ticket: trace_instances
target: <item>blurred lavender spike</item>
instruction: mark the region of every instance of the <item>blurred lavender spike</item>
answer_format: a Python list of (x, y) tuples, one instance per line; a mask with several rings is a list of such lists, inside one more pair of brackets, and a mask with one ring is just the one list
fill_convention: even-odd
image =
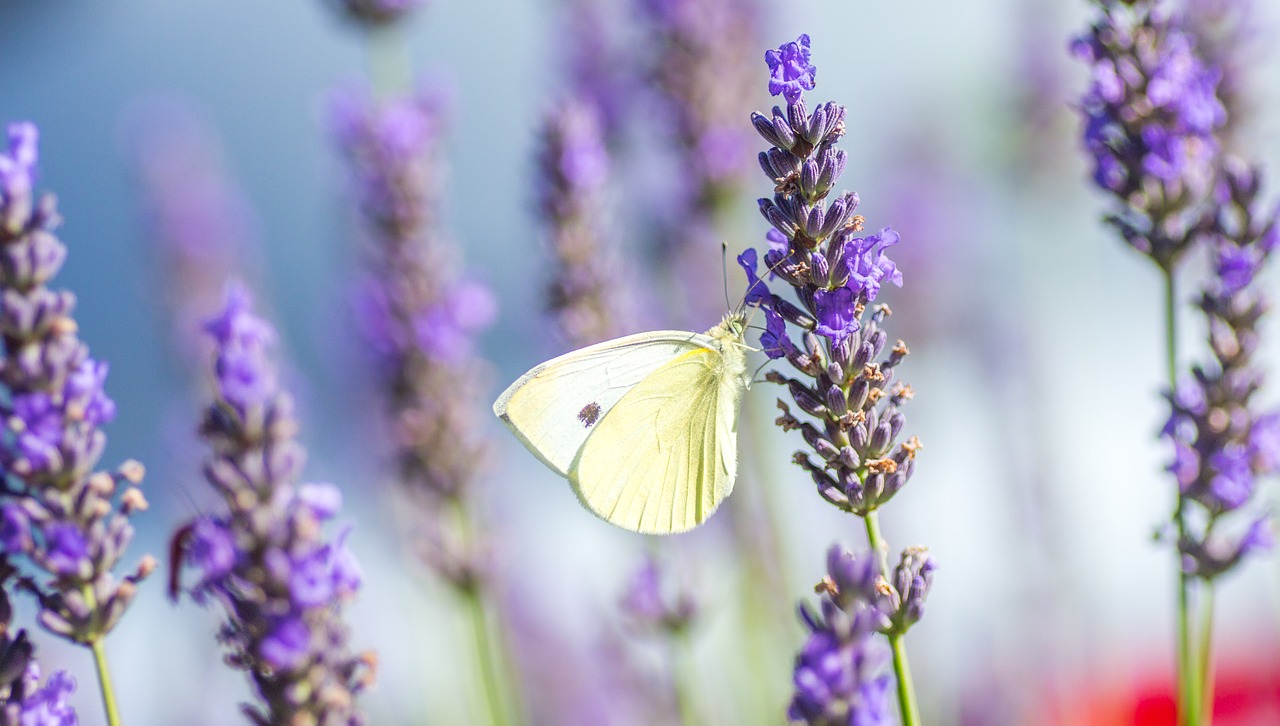
[(426, 4), (426, 0), (328, 0), (341, 10), (347, 18), (359, 25), (374, 28), (395, 24), (419, 7)]
[(1108, 220), (1134, 249), (1151, 258), (1161, 269), (1171, 270), (1190, 246), (1196, 223), (1212, 186), (1220, 147), (1215, 135), (1227, 117), (1217, 93), (1221, 70), (1208, 65), (1196, 54), (1195, 40), (1158, 0), (1095, 0), (1102, 16), (1069, 46), (1073, 55), (1091, 66), (1092, 81), (1081, 101), (1084, 146), (1093, 161), (1094, 183), (1118, 201)]
[(348, 546), (349, 526), (330, 539), (322, 526), (338, 514), (342, 493), (331, 484), (296, 484), (306, 454), (295, 439), (297, 428), (290, 396), (278, 386), (278, 373), (267, 352), (277, 337), (272, 326), (252, 313), (250, 295), (236, 283), (228, 288), (224, 310), (204, 326), (215, 342), (215, 401), (207, 410), (201, 429), (212, 450), (203, 470), (209, 483), (225, 500), (225, 510), (198, 518), (178, 533), (184, 563), (198, 570), (201, 577), (189, 592), (198, 603), (219, 602), (228, 614), (218, 638), (228, 649), (227, 664), (248, 672), (263, 703), (243, 706), (247, 716), (257, 724), (365, 724), (354, 698), (373, 680), (373, 654), (351, 654), (341, 608), (355, 596), (361, 580), (360, 568)]
[(24, 629), (12, 630), (13, 608), (7, 593), (9, 582), (17, 573), (4, 557), (0, 555), (0, 726), (74, 726), (78, 723), (76, 713), (68, 701), (76, 689), (75, 680), (65, 671), (54, 672), (41, 687), (41, 670), (34, 657), (34, 648)]
[(202, 320), (221, 304), (227, 282), (245, 267), (256, 271), (260, 264), (256, 255), (260, 233), (251, 204), (229, 174), (216, 132), (192, 106), (176, 98), (160, 98), (137, 106), (126, 123), (126, 147), (140, 186), (143, 222), (160, 264), (157, 277), (162, 280), (174, 348), (189, 369), (203, 368), (212, 352), (211, 342), (199, 331)]
[(545, 115), (538, 158), (538, 206), (549, 233), (556, 272), (549, 291), (549, 305), (564, 339), (575, 348), (618, 336), (633, 328), (627, 290), (619, 273), (615, 247), (606, 237), (607, 224), (604, 195), (610, 164), (599, 113), (594, 106), (574, 98), (557, 104)]
[(705, 282), (720, 277), (720, 244), (725, 238), (726, 215), (738, 201), (750, 164), (750, 133), (740, 122), (750, 112), (752, 96), (758, 92), (753, 68), (758, 55), (762, 8), (756, 0), (636, 0), (648, 41), (647, 84), (656, 102), (654, 114), (659, 132), (667, 138), (676, 168), (664, 179), (659, 252), (681, 298), (670, 309), (690, 318), (689, 324), (719, 317), (724, 304), (717, 288)]
[[(113, 473), (94, 471), (107, 441), (100, 427), (115, 418), (115, 404), (104, 392), (108, 364), (90, 358), (87, 346), (76, 337), (73, 293), (46, 287), (66, 258), (66, 248), (54, 233), (61, 221), (53, 195), (35, 196), (38, 155), (36, 126), (18, 122), (7, 127), (7, 146), (0, 153), (0, 316), (4, 355), (0, 375), (6, 394), (0, 408), (6, 426), (0, 442), (0, 465), (7, 474), (3, 501), (4, 553), (12, 558), (24, 556), (40, 576), (20, 579), (19, 586), (39, 599), (41, 626), (59, 636), (94, 649), (102, 678), (106, 679), (103, 639), (115, 627), (136, 595), (138, 583), (156, 568), (154, 557), (144, 556), (135, 570), (118, 581), (113, 573), (134, 534), (129, 515), (148, 506), (138, 486), (143, 476), (143, 465), (129, 460)], [(116, 722), (113, 697), (104, 686), (109, 721)]]
[(1220, 532), (1223, 516), (1246, 510), (1257, 495), (1259, 478), (1280, 474), (1280, 409), (1262, 410), (1253, 399), (1266, 377), (1255, 356), (1260, 340), (1258, 324), (1270, 305), (1259, 278), (1280, 239), (1276, 208), (1263, 208), (1260, 197), (1261, 172), (1230, 160), (1217, 190), (1218, 210), (1206, 232), (1213, 272), (1200, 295), (1199, 306), (1207, 318), (1212, 363), (1196, 366), (1169, 397), (1173, 411), (1164, 431), (1175, 447), (1170, 470), (1178, 481), (1181, 499), (1198, 504), (1202, 517), (1190, 517), (1178, 544), (1185, 573), (1208, 581), (1232, 570), (1247, 554), (1273, 546), (1269, 516), (1255, 515), (1243, 531), (1228, 535)]
[(443, 121), (439, 98), (430, 94), (374, 102), (365, 91), (348, 90), (335, 94), (331, 105), (331, 128), (348, 160), (353, 194), (359, 202), (371, 265), (358, 308), (359, 322), (377, 357), (375, 372), (386, 399), (404, 489), (419, 502), (426, 527), (425, 558), (440, 574), (462, 588), (475, 586), (484, 556), (480, 544), (453, 530), (460, 526), (450, 509), (464, 506), (488, 458), (489, 442), (483, 437), (480, 400), (486, 368), (473, 351), (475, 335), (490, 323), (496, 312), (495, 300), (487, 287), (456, 273), (456, 250), (445, 234), (439, 219), (441, 171), (437, 157)]

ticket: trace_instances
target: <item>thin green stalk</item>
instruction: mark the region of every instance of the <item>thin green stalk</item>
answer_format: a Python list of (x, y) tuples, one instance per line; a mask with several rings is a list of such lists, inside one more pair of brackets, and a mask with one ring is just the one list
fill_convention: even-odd
[(492, 642), (485, 604), (478, 591), (475, 587), (462, 590), (468, 615), (472, 626), (477, 665), (483, 690), (487, 721), (494, 726), (504, 726), (511, 722), (509, 718), (494, 654), (494, 646)]
[(376, 96), (383, 99), (403, 94), (410, 89), (412, 82), (412, 73), (407, 47), (402, 38), (402, 32), (394, 23), (387, 26), (369, 29), (367, 43), (368, 63), (372, 86)]
[(1199, 685), (1202, 696), (1202, 705), (1201, 709), (1203, 726), (1211, 726), (1213, 719), (1214, 683), (1212, 637), (1214, 605), (1214, 592), (1211, 583), (1206, 582), (1201, 592), (1201, 596), (1199, 664)]
[[(918, 706), (902, 634), (897, 633), (888, 636), (892, 652), (893, 666), (897, 683), (897, 695), (902, 722), (902, 726), (917, 726), (921, 723)], [(877, 512), (873, 511), (864, 517), (869, 544), (877, 556), (881, 575), (888, 579), (887, 550), (880, 531)]]
[[(1182, 726), (1198, 726), (1201, 722), (1200, 680), (1198, 676), (1192, 647), (1190, 601), (1191, 582), (1181, 566), (1181, 559), (1175, 547), (1175, 560), (1178, 570), (1177, 642), (1178, 676), (1178, 723)], [(1164, 314), (1166, 347), (1167, 380), (1170, 392), (1175, 389), (1178, 375), (1177, 354), (1177, 330), (1176, 285), (1172, 269), (1164, 269)], [(1185, 534), (1185, 524), (1182, 499), (1179, 495), (1173, 515), (1179, 542)]]
[[(109, 726), (118, 726), (122, 723), (119, 714), (102, 637), (98, 637), (90, 644), (94, 657), (100, 690), (104, 708)], [(86, 585), (82, 591), (89, 609), (97, 609), (96, 599), (91, 586)]]
[(677, 713), (683, 726), (697, 726), (702, 723), (694, 694), (696, 690), (692, 677), (693, 670), (690, 662), (692, 657), (690, 640), (687, 632), (683, 629), (669, 634), (669, 657), (673, 692)]

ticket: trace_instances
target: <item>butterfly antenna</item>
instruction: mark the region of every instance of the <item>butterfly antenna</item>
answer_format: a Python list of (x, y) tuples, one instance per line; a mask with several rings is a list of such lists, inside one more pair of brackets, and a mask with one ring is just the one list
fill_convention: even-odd
[(722, 241), (721, 245), (722, 251), (722, 278), (724, 297), (727, 311), (731, 313), (735, 310), (730, 301), (728, 293), (727, 270), (727, 241)]

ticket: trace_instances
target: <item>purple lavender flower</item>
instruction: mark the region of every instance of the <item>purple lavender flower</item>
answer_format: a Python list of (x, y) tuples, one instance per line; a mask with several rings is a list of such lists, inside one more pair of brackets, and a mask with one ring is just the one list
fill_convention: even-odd
[(1094, 182), (1121, 202), (1107, 221), (1118, 229), (1130, 245), (1169, 271), (1189, 246), (1201, 207), (1212, 184), (1219, 149), (1215, 134), (1227, 118), (1216, 92), (1221, 72), (1204, 64), (1195, 51), (1193, 37), (1154, 0), (1096, 0), (1103, 15), (1088, 32), (1071, 43), (1071, 53), (1092, 67), (1092, 84), (1081, 101), (1085, 147), (1094, 162)]
[(483, 285), (458, 275), (455, 264), (456, 249), (445, 235), (439, 219), (441, 172), (437, 158), (443, 122), (439, 99), (430, 95), (374, 101), (364, 92), (350, 90), (334, 95), (330, 123), (337, 141), (348, 158), (353, 191), (358, 201), (373, 266), (360, 307), (361, 326), (381, 356), (377, 371), (393, 427), (401, 479), (407, 491), (421, 502), (426, 526), (425, 556), (442, 575), (461, 588), (474, 588), (483, 556), (479, 543), (455, 530), (461, 524), (450, 512), (464, 505), (487, 457), (488, 443), (481, 434), (481, 390), (485, 367), (473, 354), (473, 336), (492, 321), (495, 311), (494, 297)]
[[(873, 234), (863, 234), (865, 220), (855, 213), (858, 196), (848, 191), (827, 202), (848, 158), (836, 145), (845, 132), (845, 108), (829, 101), (809, 112), (803, 96), (813, 77), (806, 36), (765, 56), (773, 73), (771, 92), (789, 94), (786, 110), (775, 106), (771, 117), (755, 112), (751, 123), (772, 148), (758, 155), (761, 167), (774, 185), (774, 197), (759, 199), (760, 214), (771, 224), (763, 261), (773, 279), (781, 279), (793, 294), (784, 298), (757, 271), (759, 252), (750, 248), (738, 258), (747, 276), (747, 303), (763, 309), (767, 321), (760, 345), (771, 359), (786, 360), (799, 375), (793, 378), (771, 369), (765, 380), (784, 385), (804, 418), (793, 414), (789, 403), (778, 400), (780, 428), (800, 431), (810, 450), (796, 452), (792, 460), (811, 475), (820, 495), (829, 503), (863, 518), (872, 552), (858, 557), (833, 547), (829, 555), (827, 589), (821, 616), (806, 608), (801, 612), (812, 634), (797, 660), (791, 717), (814, 724), (886, 724), (888, 679), (871, 675), (880, 662), (871, 637), (878, 631), (890, 639), (904, 723), (917, 723), (918, 715), (901, 638), (921, 616), (935, 565), (920, 547), (906, 550), (891, 585), (881, 555), (884, 548), (876, 510), (896, 494), (910, 478), (920, 444), (914, 436), (898, 444), (906, 419), (897, 409), (914, 395), (908, 385), (892, 383), (894, 371), (909, 352), (900, 340), (882, 357), (888, 338), (881, 326), (891, 312), (882, 304), (865, 314), (885, 281), (901, 286), (902, 275), (885, 251), (900, 239), (888, 226)], [(790, 330), (802, 335), (803, 348), (792, 342)]]
[[(113, 573), (134, 534), (128, 515), (147, 506), (137, 486), (143, 475), (142, 465), (129, 460), (114, 473), (95, 471), (107, 439), (99, 427), (114, 418), (115, 407), (103, 390), (108, 366), (89, 357), (88, 347), (77, 338), (73, 311), (75, 298), (70, 292), (49, 289), (46, 284), (58, 273), (67, 251), (54, 233), (61, 222), (53, 196), (34, 197), (38, 132), (33, 124), (21, 123), (8, 126), (8, 146), (0, 151), (0, 326), (4, 333), (0, 380), (6, 390), (0, 410), (5, 426), (0, 439), (0, 467), (7, 473), (4, 506), (4, 545), (9, 557), (24, 556), (38, 575), (18, 579), (16, 586), (39, 599), (41, 626), (58, 636), (94, 649), (100, 669), (105, 669), (104, 638), (117, 624), (136, 594), (137, 584), (155, 569), (155, 559), (146, 555), (134, 571), (118, 581)], [(46, 690), (48, 719), (66, 710), (60, 706), (65, 684), (61, 681)], [(125, 491), (116, 505), (112, 500), (123, 483)]]
[(888, 726), (891, 722), (889, 700), (890, 676), (879, 673), (887, 661), (887, 650), (876, 636), (891, 625), (884, 599), (877, 586), (880, 581), (879, 566), (873, 553), (867, 552), (857, 555), (834, 545), (828, 552), (828, 576), (819, 587), (823, 595), (818, 612), (804, 602), (800, 608), (800, 615), (810, 633), (796, 660), (793, 677), (795, 689), (788, 711), (789, 719), (815, 725)]
[(1252, 74), (1269, 41), (1268, 22), (1262, 18), (1256, 0), (1189, 0), (1184, 5), (1186, 14), (1185, 27), (1194, 36), (1197, 53), (1208, 66), (1219, 70), (1220, 76), (1217, 93), (1226, 112), (1226, 121), (1218, 133), (1224, 147), (1229, 150), (1235, 146), (1238, 137), (1256, 111), (1251, 98)]
[(63, 670), (55, 673), (40, 687), (40, 668), (34, 657), (34, 647), (27, 637), (25, 629), (11, 630), (13, 609), (5, 588), (13, 578), (22, 579), (6, 558), (0, 557), (0, 724), (7, 726), (75, 726), (77, 722), (76, 714), (68, 702), (75, 689), (75, 680)]
[(244, 268), (257, 269), (258, 225), (250, 203), (230, 174), (216, 132), (196, 110), (181, 101), (167, 97), (138, 106), (128, 124), (128, 153), (138, 182), (143, 224), (158, 263), (154, 275), (165, 299), (171, 343), (176, 354), (189, 370), (202, 372), (211, 354), (211, 343), (199, 328), (208, 311), (220, 307), (227, 281)]
[[(808, 113), (802, 94), (784, 110), (774, 107), (772, 118), (756, 112), (751, 118), (756, 130), (774, 147), (760, 154), (760, 164), (775, 186), (774, 198), (758, 200), (761, 213), (772, 225), (763, 264), (794, 291), (798, 305), (776, 293), (757, 275), (758, 252), (751, 248), (738, 258), (748, 277), (747, 301), (766, 312), (766, 330), (760, 345), (771, 358), (788, 360), (804, 379), (791, 378), (771, 369), (766, 379), (787, 386), (796, 405), (819, 423), (798, 419), (786, 403), (778, 402), (784, 414), (777, 420), (784, 430), (799, 430), (819, 460), (806, 453), (796, 453), (796, 463), (811, 474), (824, 500), (862, 516), (889, 500), (910, 478), (919, 444), (915, 437), (894, 446), (906, 420), (897, 408), (913, 395), (909, 386), (892, 384), (893, 370), (908, 354), (901, 341), (877, 364), (888, 338), (881, 327), (890, 310), (881, 304), (865, 315), (884, 281), (900, 285), (903, 277), (884, 251), (898, 241), (898, 235), (888, 227), (875, 234), (862, 234), (864, 219), (855, 213), (858, 195), (847, 191), (828, 203), (827, 198), (845, 165), (846, 153), (834, 145), (844, 133), (845, 108), (828, 101)], [(804, 348), (796, 346), (787, 331), (789, 326), (803, 336)]]
[(349, 529), (327, 541), (322, 523), (336, 514), (340, 499), (330, 485), (295, 484), (305, 456), (294, 438), (297, 427), (290, 398), (277, 384), (278, 377), (268, 353), (276, 334), (266, 321), (253, 315), (249, 295), (241, 286), (231, 286), (223, 312), (204, 326), (215, 341), (216, 401), (208, 408), (201, 430), (213, 450), (204, 467), (207, 480), (226, 500), (226, 511), (201, 517), (178, 532), (186, 564), (200, 571), (200, 579), (190, 592), (198, 602), (218, 601), (228, 614), (219, 639), (229, 648), (228, 663), (249, 673), (264, 703), (244, 708), (254, 723), (365, 723), (354, 698), (372, 679), (372, 654), (352, 655), (348, 645), (348, 629), (341, 617), (342, 606), (353, 598), (359, 585), (354, 557), (346, 545)]
[(662, 228), (657, 232), (665, 267), (674, 278), (683, 299), (669, 307), (701, 320), (718, 314), (724, 304), (715, 289), (704, 283), (713, 270), (719, 270), (723, 218), (740, 194), (749, 165), (750, 135), (739, 122), (750, 110), (750, 100), (756, 88), (753, 68), (759, 43), (762, 8), (757, 0), (638, 0), (637, 5), (650, 41), (647, 81), (656, 98), (658, 130), (669, 134), (672, 160), (678, 169), (664, 186)]
[(538, 208), (549, 229), (552, 250), (556, 263), (556, 273), (549, 291), (550, 308), (565, 340), (576, 348), (620, 335), (628, 328), (629, 308), (614, 252), (605, 235), (604, 188), (608, 173), (609, 161), (599, 115), (594, 106), (571, 98), (555, 105), (545, 117), (538, 160)]
[[(1254, 516), (1246, 531), (1233, 537), (1220, 532), (1221, 518), (1246, 507), (1255, 497), (1259, 478), (1280, 474), (1280, 411), (1260, 411), (1252, 399), (1263, 380), (1263, 372), (1252, 359), (1259, 343), (1258, 323), (1269, 303), (1255, 278), (1269, 259), (1280, 237), (1276, 209), (1263, 210), (1260, 202), (1261, 172), (1233, 162), (1226, 166), (1217, 193), (1219, 208), (1203, 234), (1212, 254), (1213, 274), (1202, 293), (1199, 306), (1208, 319), (1211, 364), (1194, 366), (1191, 378), (1180, 383), (1170, 398), (1172, 413), (1164, 431), (1174, 444), (1175, 456), (1170, 468), (1178, 481), (1186, 527), (1178, 543), (1187, 574), (1209, 580), (1233, 568), (1246, 554), (1270, 546), (1268, 518)], [(1200, 506), (1203, 516), (1191, 518), (1186, 510), (1191, 501)], [(1204, 522), (1198, 530), (1191, 525)]]
[(672, 581), (669, 572), (663, 570), (653, 558), (646, 558), (640, 568), (633, 574), (621, 600), (621, 609), (631, 625), (642, 633), (663, 632), (670, 634), (677, 634), (687, 629), (696, 617), (698, 608), (692, 592)]

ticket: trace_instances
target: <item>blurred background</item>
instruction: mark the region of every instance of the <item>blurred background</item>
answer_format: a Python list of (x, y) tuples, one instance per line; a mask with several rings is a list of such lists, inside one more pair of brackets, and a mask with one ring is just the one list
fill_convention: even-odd
[[(898, 374), (915, 388), (906, 430), (925, 443), (912, 481), (881, 514), (890, 547), (927, 544), (940, 566), (925, 618), (906, 639), (926, 721), (937, 724), (1171, 723), (1175, 576), (1170, 552), (1151, 538), (1174, 502), (1162, 444), (1160, 281), (1155, 270), (1100, 223), (1104, 199), (1090, 187), (1072, 105), (1086, 78), (1065, 47), (1091, 16), (1083, 2), (1000, 0), (931, 4), (807, 0), (760, 3), (748, 47), (749, 108), (769, 109), (763, 51), (808, 32), (818, 73), (811, 99), (846, 103), (848, 166), (839, 187), (858, 191), (869, 228), (895, 227), (905, 287), (884, 293), (894, 312), (887, 329), (913, 352)], [(57, 283), (77, 294), (80, 335), (111, 368), (108, 390), (119, 406), (103, 465), (134, 457), (147, 465), (149, 502), (133, 550), (164, 556), (174, 527), (213, 503), (199, 474), (198, 410), (207, 395), (174, 344), (173, 315), (197, 321), (217, 303), (197, 300), (181, 311), (171, 296), (174, 280), (148, 221), (148, 188), (176, 191), (193, 170), (235, 209), (226, 255), (215, 261), (249, 280), (283, 336), (281, 355), (300, 403), (308, 478), (341, 486), (366, 582), (349, 614), (355, 647), (379, 652), (379, 684), (362, 698), (373, 723), (473, 723), (468, 642), (455, 602), (419, 561), (397, 501), (350, 305), (361, 255), (341, 160), (323, 124), (326, 93), (367, 72), (364, 36), (327, 3), (0, 1), (0, 121), (33, 120), (41, 129), (41, 187), (59, 195), (69, 256)], [(492, 365), (479, 414), (498, 447), (479, 492), (522, 700), (537, 723), (656, 723), (667, 722), (664, 643), (629, 626), (618, 601), (647, 557), (652, 557), (699, 602), (687, 656), (705, 723), (781, 723), (792, 659), (804, 636), (792, 610), (822, 576), (830, 543), (866, 546), (861, 523), (823, 503), (790, 457), (802, 440), (773, 428), (775, 389), (761, 383), (747, 394), (740, 482), (723, 515), (693, 533), (652, 541), (597, 520), (488, 413), (488, 402), (525, 369), (568, 348), (550, 335), (543, 297), (551, 272), (546, 232), (537, 214), (536, 152), (542, 115), (565, 94), (572, 54), (597, 37), (570, 22), (579, 3), (435, 0), (406, 19), (401, 35), (416, 73), (450, 95), (445, 216), (470, 272), (495, 290), (500, 312), (477, 349)], [(249, 691), (242, 675), (223, 667), (213, 637), (220, 614), (185, 601), (172, 605), (156, 577), (107, 643), (127, 723), (232, 723)], [(720, 258), (678, 267), (711, 292), (711, 307), (665, 295), (651, 277), (662, 265), (671, 206), (663, 195), (688, 179), (669, 161), (663, 108), (642, 96), (623, 110), (625, 155), (611, 167), (612, 240), (641, 311), (639, 327), (710, 328), (722, 313)], [(1217, 621), (1223, 724), (1280, 724), (1280, 563), (1260, 557), (1221, 585)], [(1232, 143), (1242, 155), (1280, 170), (1280, 56), (1260, 41), (1280, 30), (1280, 8), (1254, 3), (1243, 91), (1249, 111)], [(747, 135), (746, 164), (718, 231), (733, 252), (764, 243), (754, 199), (773, 190), (751, 159), (764, 143)], [(81, 724), (101, 723), (90, 655), (37, 632), (41, 660), (75, 674)], [(623, 47), (654, 47), (638, 0), (601, 0), (611, 37)], [(1186, 309), (1183, 362), (1203, 356), (1199, 319)], [(1280, 364), (1280, 330), (1271, 322), (1261, 359)], [(729, 297), (741, 295), (741, 274), (729, 258)], [(169, 178), (157, 163), (183, 159)]]

